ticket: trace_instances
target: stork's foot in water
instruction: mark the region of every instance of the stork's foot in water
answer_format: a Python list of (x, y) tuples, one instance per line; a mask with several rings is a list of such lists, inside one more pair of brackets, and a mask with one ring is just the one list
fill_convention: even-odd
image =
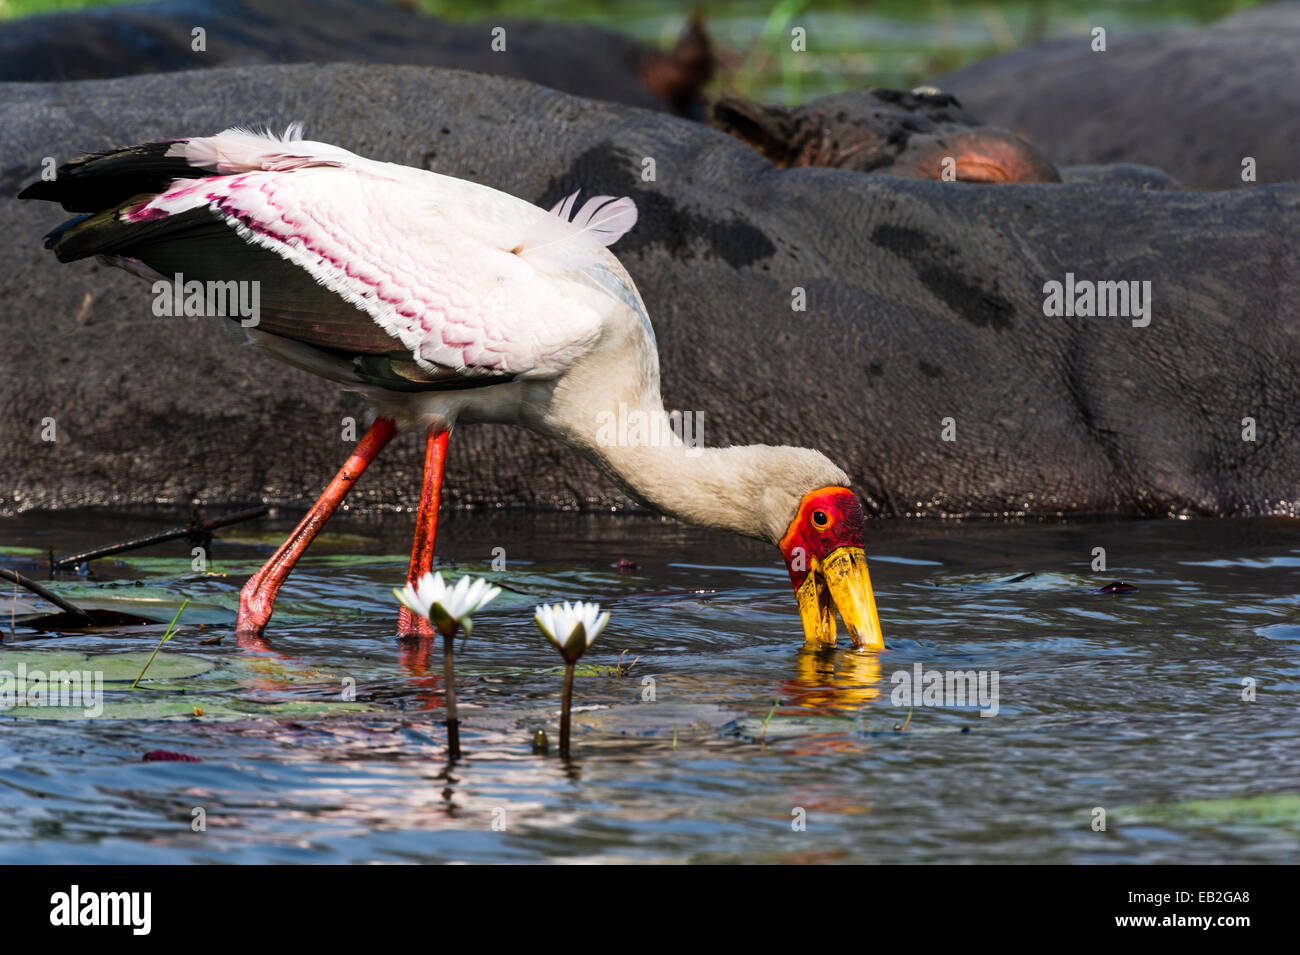
[(397, 632), (399, 637), (433, 637), (435, 631), (430, 621), (414, 614), (407, 607), (402, 607), (399, 612)]
[(241, 645), (258, 645), (262, 634), (271, 616), (278, 591), (299, 558), (345, 498), (355, 482), (396, 433), (397, 425), (391, 418), (379, 417), (372, 424), (344, 465), (293, 532), (266, 563), (242, 588), (236, 627), (237, 637)]
[(236, 636), (240, 646), (259, 644), (265, 628), (273, 612), (275, 593), (264, 590), (260, 585), (263, 579), (261, 571), (248, 580), (240, 592), (240, 601), (236, 625)]

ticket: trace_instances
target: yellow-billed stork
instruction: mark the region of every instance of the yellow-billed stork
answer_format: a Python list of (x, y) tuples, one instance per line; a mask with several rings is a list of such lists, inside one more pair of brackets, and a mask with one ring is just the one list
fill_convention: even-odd
[[(578, 207), (574, 195), (548, 211), (499, 190), (425, 170), (366, 159), (334, 145), (303, 140), (295, 125), (282, 136), (231, 129), (216, 135), (135, 146), (77, 158), (20, 195), (59, 202), (80, 216), (51, 231), (45, 243), (64, 262), (95, 256), (148, 277), (205, 282), (258, 282), (259, 322), (244, 329), (247, 339), (273, 356), (366, 395), (377, 415), (345, 464), (289, 538), (242, 589), (237, 624), (241, 638), (261, 636), (284, 578), (367, 466), (400, 429), (419, 427), (427, 433), (426, 462), (408, 578), (414, 580), (431, 568), (447, 438), (456, 423), (496, 422), (521, 425), (576, 447), (641, 502), (673, 517), (778, 544), (793, 581), (807, 641), (834, 644), (837, 610), (858, 648), (880, 650), (883, 640), (864, 555), (864, 514), (844, 472), (818, 451), (786, 446), (688, 447), (672, 427), (630, 429), (610, 441), (608, 415), (631, 409), (649, 420), (665, 420), (655, 339), (645, 307), (629, 275), (608, 248), (637, 220), (632, 200), (597, 196)], [(402, 633), (428, 633), (405, 609), (398, 625)]]

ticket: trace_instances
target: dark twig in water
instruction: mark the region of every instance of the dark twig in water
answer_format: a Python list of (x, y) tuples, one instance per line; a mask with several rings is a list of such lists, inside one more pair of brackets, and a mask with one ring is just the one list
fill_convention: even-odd
[(186, 537), (199, 538), (207, 536), (215, 529), (253, 519), (265, 515), (268, 511), (267, 504), (237, 512), (206, 522), (199, 522), (196, 517), (190, 524), (68, 556), (52, 561), (53, 569), (69, 569), (88, 561), (152, 545)]
[(620, 655), (614, 669), (613, 675), (616, 677), (626, 677), (639, 660), (639, 655), (630, 663), (624, 666), (623, 661), (629, 650), (625, 649)]
[(0, 577), (11, 580), (57, 606), (66, 612), (82, 620), (88, 625), (93, 622), (90, 616), (87, 612), (32, 580), (15, 571), (0, 567)]

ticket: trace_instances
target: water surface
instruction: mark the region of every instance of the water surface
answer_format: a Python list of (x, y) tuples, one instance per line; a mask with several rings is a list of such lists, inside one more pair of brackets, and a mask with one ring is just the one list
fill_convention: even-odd
[[(207, 573), (192, 571), (189, 544), (176, 543), (101, 562), (51, 584), (74, 600), (136, 611), (166, 623), (184, 598), (192, 600), (167, 651), (199, 659), (205, 672), (155, 681), (139, 691), (111, 683), (104, 718), (57, 720), (16, 707), (0, 719), (0, 862), (614, 862), (1295, 862), (1300, 844), (1300, 611), (1294, 585), (1300, 563), (1300, 524), (1283, 520), (1042, 524), (886, 522), (869, 524), (868, 553), (889, 650), (879, 655), (805, 651), (788, 579), (772, 547), (641, 516), (445, 514), (438, 548), (450, 573), (480, 572), (512, 589), (476, 619), (473, 638), (457, 655), (467, 759), (446, 768), (439, 655), (395, 638), (392, 587), (403, 576), (411, 516), (339, 516), (283, 589), (266, 652), (238, 648), (231, 633), (239, 586), (288, 526), (291, 515), (230, 530), (212, 545)], [(586, 661), (603, 666), (639, 658), (629, 674), (580, 676), (574, 759), (533, 755), (531, 737), (541, 727), (555, 740), (561, 672), (530, 618), (535, 601), (599, 599), (615, 616)], [(178, 512), (93, 512), (0, 520), (0, 564), (44, 578), (43, 554), (70, 552), (185, 520)], [(6, 594), (0, 671), (45, 653), (139, 653), (155, 646), (165, 626), (51, 637), (20, 623), (40, 601)], [(891, 700), (894, 673), (927, 669), (996, 672), (1000, 684), (997, 716), (955, 706), (907, 708)], [(157, 748), (193, 755), (202, 762), (142, 762)], [(1139, 590), (1110, 596), (1091, 592), (1121, 578)], [(1105, 548), (1108, 570), (1092, 572), (1095, 547)], [(206, 813), (206, 832), (191, 831), (195, 808)], [(1091, 827), (1097, 807), (1107, 810), (1105, 832)], [(610, 567), (622, 557), (639, 565), (629, 573)], [(338, 705), (354, 685), (355, 705)]]

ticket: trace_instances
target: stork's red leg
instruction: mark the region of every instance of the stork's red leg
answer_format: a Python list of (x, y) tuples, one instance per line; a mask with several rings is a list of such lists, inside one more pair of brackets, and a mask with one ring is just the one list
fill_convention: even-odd
[(290, 536), (267, 562), (245, 585), (241, 591), (236, 630), (241, 639), (259, 637), (270, 618), (278, 591), (297, 561), (346, 496), (355, 482), (396, 433), (397, 425), (391, 418), (379, 417), (374, 421), (344, 465)]
[[(440, 497), (449, 432), (434, 424), (428, 431), (422, 490), (407, 578), (407, 582), (414, 582), (430, 570), (433, 564)], [(432, 636), (434, 630), (426, 618), (416, 616), (403, 605), (399, 612), (398, 630), (401, 635)]]

